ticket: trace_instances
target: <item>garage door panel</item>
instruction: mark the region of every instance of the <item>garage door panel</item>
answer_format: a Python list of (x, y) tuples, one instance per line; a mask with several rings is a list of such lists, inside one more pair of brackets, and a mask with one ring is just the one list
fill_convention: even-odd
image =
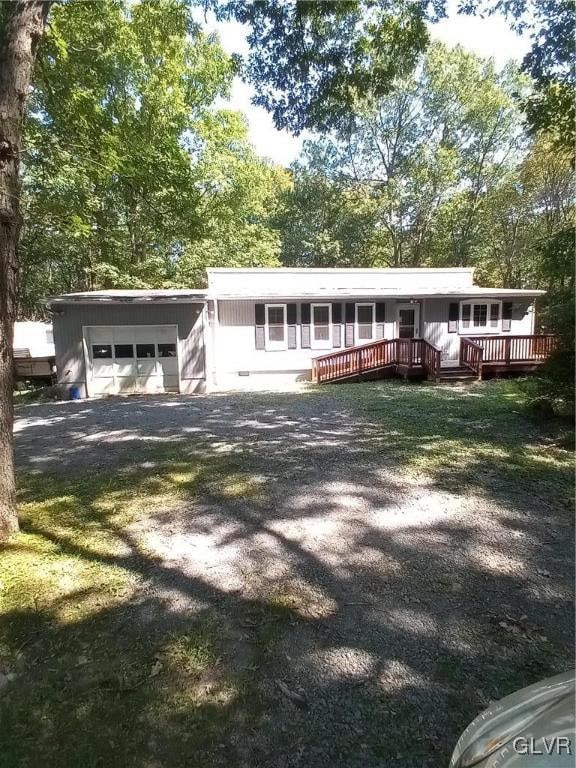
[(125, 360), (116, 360), (114, 368), (114, 375), (121, 377), (134, 377), (136, 374), (136, 365), (135, 361)]
[(89, 332), (88, 336), (91, 344), (96, 344), (111, 344), (113, 339), (111, 328), (106, 326), (99, 327), (93, 327), (89, 328)]
[(158, 361), (158, 367), (160, 371), (163, 375), (178, 375), (178, 362), (176, 358), (160, 358)]
[(116, 382), (116, 388), (118, 392), (123, 393), (130, 393), (134, 391), (135, 385), (135, 377), (132, 376), (128, 377), (117, 376), (115, 380)]
[(144, 375), (151, 376), (156, 376), (156, 360), (141, 360), (139, 359), (137, 363), (137, 373), (139, 377)]
[(114, 363), (112, 359), (108, 360), (104, 359), (95, 359), (93, 362), (93, 377), (98, 378), (112, 378), (114, 375)]
[(93, 394), (107, 394), (111, 395), (116, 393), (116, 384), (114, 378), (110, 377), (111, 378), (99, 378), (93, 379), (92, 388)]
[(163, 384), (163, 388), (165, 391), (176, 392), (178, 391), (178, 375), (169, 375), (162, 377)]
[(100, 326), (87, 328), (85, 332), (90, 364), (89, 368), (91, 381), (90, 390), (92, 394), (106, 394), (135, 392), (154, 393), (165, 391), (179, 391), (179, 376), (177, 330), (176, 326)]

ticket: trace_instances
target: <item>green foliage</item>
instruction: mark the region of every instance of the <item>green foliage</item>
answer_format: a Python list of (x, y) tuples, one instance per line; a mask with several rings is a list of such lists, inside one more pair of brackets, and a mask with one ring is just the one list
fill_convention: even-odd
[(55, 7), (38, 62), (27, 127), (28, 147), (24, 178), (25, 227), (22, 242), (23, 266), (21, 313), (28, 316), (37, 312), (42, 297), (64, 291), (113, 287), (155, 287), (196, 284), (207, 263), (266, 265), (277, 263), (278, 239), (267, 223), (278, 192), (287, 182), (286, 175), (258, 158), (248, 144), (246, 124), (238, 114), (214, 107), (215, 99), (226, 96), (236, 67), (213, 36), (204, 35), (192, 21), (189, 4), (177, 0), (154, 0), (138, 3), (109, 0), (97, 4), (81, 3)]
[(346, 122), (350, 111), (361, 97), (379, 97), (389, 92), (396, 77), (410, 72), (418, 55), (427, 45), (426, 14), (429, 5), (443, 6), (442, 0), (433, 3), (408, 0), (385, 2), (381, 0), (343, 0), (316, 2), (312, 0), (253, 2), (249, 0), (213, 0), (204, 4), (212, 5), (219, 17), (232, 18), (251, 27), (248, 36), (250, 51), (243, 67), (244, 76), (257, 88), (255, 102), (270, 111), (277, 126), (298, 133), (305, 128), (326, 129)]
[(284, 261), (295, 264), (298, 238), (303, 232), (303, 263), (408, 266), (412, 265), (463, 266), (479, 263), (487, 192), (497, 188), (521, 157), (520, 114), (513, 94), (527, 87), (525, 79), (511, 66), (498, 73), (492, 64), (458, 48), (451, 50), (437, 42), (431, 46), (413, 76), (396, 81), (394, 91), (382, 99), (359, 104), (346, 131), (333, 132), (306, 144), (304, 162), (296, 166), (294, 193), (288, 196), (282, 221)]
[(552, 137), (556, 145), (573, 152), (576, 141), (576, 107), (574, 99), (574, 87), (576, 83), (576, 70), (574, 66), (574, 42), (576, 31), (576, 0), (465, 0), (461, 4), (465, 12), (487, 11), (491, 13), (503, 13), (509, 17), (517, 31), (531, 36), (532, 46), (523, 62), (523, 70), (530, 75), (537, 87), (523, 103), (532, 132), (545, 131)]

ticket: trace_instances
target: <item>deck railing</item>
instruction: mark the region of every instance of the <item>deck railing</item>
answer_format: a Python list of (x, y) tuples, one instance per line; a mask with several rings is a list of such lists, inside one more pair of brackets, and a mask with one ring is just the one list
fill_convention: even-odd
[(555, 349), (558, 341), (555, 335), (518, 335), (516, 336), (481, 336), (463, 337), (460, 341), (460, 364), (472, 369), (481, 377), (483, 366), (491, 364), (507, 366), (520, 363), (533, 363), (537, 364), (545, 361)]
[(361, 378), (363, 374), (392, 366), (401, 366), (409, 370), (421, 366), (429, 377), (436, 379), (440, 372), (440, 350), (424, 339), (390, 339), (357, 346), (320, 356), (312, 360), (312, 380), (318, 383), (322, 383), (355, 376)]
[(460, 365), (470, 368), (473, 371), (480, 377), (482, 368), (483, 358), (483, 348), (478, 342), (469, 338), (460, 338), (460, 350), (459, 361)]

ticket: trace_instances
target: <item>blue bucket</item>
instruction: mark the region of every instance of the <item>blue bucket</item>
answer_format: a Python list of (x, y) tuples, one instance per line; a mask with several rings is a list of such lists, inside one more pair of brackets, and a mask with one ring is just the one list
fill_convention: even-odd
[(69, 396), (70, 400), (77, 400), (81, 399), (81, 393), (79, 387), (75, 386), (71, 386), (69, 392)]

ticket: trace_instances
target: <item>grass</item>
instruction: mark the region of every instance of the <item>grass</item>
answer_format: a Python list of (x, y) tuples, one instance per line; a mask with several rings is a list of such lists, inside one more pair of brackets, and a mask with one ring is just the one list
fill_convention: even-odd
[(370, 387), (345, 385), (337, 395), (375, 427), (365, 438), (370, 448), (382, 456), (383, 461), (391, 460), (411, 475), (429, 475), (436, 478), (439, 484), (450, 490), (456, 485), (471, 491), (479, 491), (490, 474), (498, 483), (521, 486), (527, 492), (558, 498), (563, 504), (573, 504), (573, 456), (563, 446), (571, 444), (570, 434), (574, 430), (560, 419), (545, 421), (531, 416), (528, 407), (530, 399), (523, 387), (513, 380), (494, 380), (462, 389), (452, 387), (400, 385), (395, 382), (384, 382)]
[[(0, 685), (0, 752), (5, 768), (53, 765), (60, 767), (162, 768), (243, 764), (241, 759), (227, 755), (225, 744), (240, 733), (249, 741), (269, 716), (261, 694), (266, 677), (274, 678), (273, 654), (292, 625), (312, 619), (330, 621), (332, 610), (306, 581), (277, 586), (255, 600), (243, 595), (245, 612), (238, 623), (227, 611), (224, 598), (200, 594), (195, 612), (175, 609), (161, 599), (156, 588), (168, 575), (138, 536), (136, 523), (161, 509), (165, 513), (209, 498), (221, 504), (267, 504), (266, 480), (255, 472), (249, 450), (228, 454), (179, 443), (141, 442), (114, 474), (89, 469), (73, 476), (28, 471), (19, 475), (21, 529), (0, 554)], [(487, 383), (464, 390), (384, 382), (376, 384), (336, 386), (296, 396), (310, 399), (332, 397), (338, 406), (352, 411), (362, 425), (361, 448), (403, 474), (428, 477), (451, 492), (499, 495), (516, 487), (535, 498), (544, 497), (565, 506), (572, 503), (572, 455), (556, 444), (563, 425), (538, 423), (527, 416), (525, 394), (512, 382)], [(463, 678), (453, 673), (449, 658), (438, 660), (436, 675), (439, 682), (459, 686)], [(528, 643), (519, 640), (527, 665), (535, 661)], [(282, 466), (282, 452), (269, 458)], [(263, 406), (274, 402), (263, 395)]]
[[(143, 447), (141, 461), (116, 476), (89, 472), (75, 477), (30, 473), (20, 475), (20, 531), (3, 549), (0, 559), (0, 671), (13, 681), (2, 712), (0, 742), (3, 766), (157, 766), (156, 752), (172, 766), (207, 765), (205, 751), (215, 743), (239, 707), (237, 680), (221, 673), (222, 630), (215, 615), (183, 616), (147, 623), (133, 606), (142, 601), (157, 563), (130, 529), (131, 525), (160, 507), (165, 511), (191, 497), (214, 492), (214, 461), (182, 460), (182, 450), (169, 446)], [(252, 480), (238, 471), (237, 463), (227, 460), (218, 464), (226, 480), (223, 487), (224, 496), (254, 492)]]

